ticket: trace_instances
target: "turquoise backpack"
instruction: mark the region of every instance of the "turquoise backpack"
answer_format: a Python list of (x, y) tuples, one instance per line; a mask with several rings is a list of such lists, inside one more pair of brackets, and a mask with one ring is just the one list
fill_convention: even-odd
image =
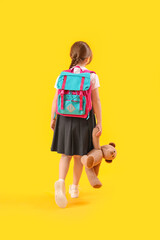
[(57, 82), (58, 94), (58, 96), (56, 106), (56, 113), (64, 116), (73, 117), (86, 118), (87, 121), (89, 117), (89, 113), (92, 108), (91, 93), (91, 73), (96, 73), (93, 71), (85, 70), (83, 71), (80, 66), (74, 66), (80, 68), (80, 73), (74, 73), (74, 67), (71, 69), (65, 70), (61, 72)]

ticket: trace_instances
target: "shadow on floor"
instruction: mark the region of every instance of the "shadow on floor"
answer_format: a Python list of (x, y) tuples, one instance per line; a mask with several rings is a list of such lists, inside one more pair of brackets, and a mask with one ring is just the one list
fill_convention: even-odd
[[(1, 207), (14, 207), (18, 208), (27, 207), (42, 210), (47, 210), (49, 211), (58, 209), (60, 208), (56, 205), (54, 197), (54, 193), (46, 192), (47, 193), (39, 194), (14, 194), (4, 194), (0, 196), (0, 203)], [(81, 192), (79, 198), (74, 198), (72, 199), (69, 194), (69, 193), (66, 194), (68, 201), (67, 207), (65, 208), (76, 207), (81, 207), (89, 204), (93, 201), (90, 199), (94, 198), (95, 192), (91, 192), (90, 194)]]

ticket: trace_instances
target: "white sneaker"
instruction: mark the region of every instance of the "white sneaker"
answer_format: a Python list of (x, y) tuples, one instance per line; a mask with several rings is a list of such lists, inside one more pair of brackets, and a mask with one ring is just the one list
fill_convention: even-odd
[(57, 180), (59, 181), (56, 181), (54, 186), (55, 188), (55, 201), (58, 206), (62, 208), (65, 208), (68, 202), (65, 193), (66, 195), (65, 182), (61, 181)]
[(69, 186), (69, 192), (71, 196), (71, 198), (78, 198), (79, 194), (79, 192), (78, 185), (73, 185), (73, 184)]

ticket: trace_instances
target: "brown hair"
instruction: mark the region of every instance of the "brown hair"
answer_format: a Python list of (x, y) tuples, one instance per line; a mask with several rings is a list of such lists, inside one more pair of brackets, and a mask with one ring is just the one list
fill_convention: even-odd
[(72, 67), (77, 65), (79, 63), (83, 62), (86, 58), (90, 57), (90, 59), (88, 63), (89, 64), (92, 60), (93, 57), (92, 52), (89, 46), (86, 42), (80, 41), (78, 41), (74, 43), (71, 47), (70, 52), (70, 56), (72, 60), (69, 68), (73, 68)]

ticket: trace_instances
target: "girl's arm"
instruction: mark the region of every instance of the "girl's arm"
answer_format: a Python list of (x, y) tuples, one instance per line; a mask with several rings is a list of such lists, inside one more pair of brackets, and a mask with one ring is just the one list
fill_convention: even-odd
[(51, 119), (51, 121), (54, 117), (54, 113), (56, 112), (56, 104), (58, 93), (58, 89), (56, 89), (56, 93), (55, 93), (52, 105)]
[(98, 130), (102, 132), (102, 119), (101, 104), (99, 94), (98, 88), (96, 88), (92, 90), (91, 95), (93, 110), (96, 116), (97, 121), (97, 125), (96, 126), (100, 129)]
[(54, 116), (56, 112), (56, 104), (58, 93), (58, 89), (56, 89), (56, 91), (53, 101), (52, 105), (51, 118), (51, 129), (54, 130), (55, 126), (56, 119), (54, 119)]

